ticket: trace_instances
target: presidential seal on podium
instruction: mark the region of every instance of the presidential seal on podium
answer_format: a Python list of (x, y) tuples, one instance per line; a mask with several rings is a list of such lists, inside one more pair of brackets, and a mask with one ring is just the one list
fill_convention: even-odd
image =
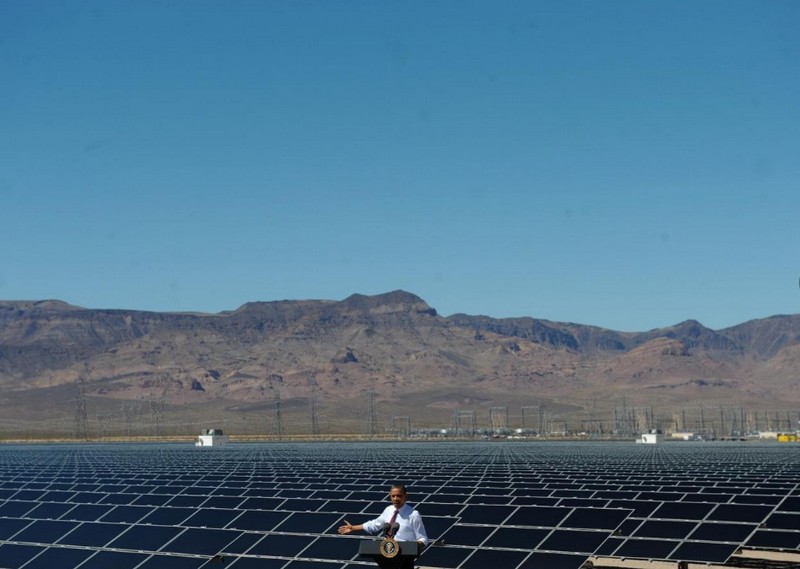
[(385, 558), (390, 559), (396, 557), (400, 552), (400, 547), (397, 541), (391, 537), (387, 537), (380, 542), (379, 549), (380, 554)]

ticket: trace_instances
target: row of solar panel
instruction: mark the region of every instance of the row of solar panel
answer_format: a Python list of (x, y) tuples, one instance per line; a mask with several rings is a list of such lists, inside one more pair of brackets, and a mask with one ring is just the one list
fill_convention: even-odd
[[(412, 481), (431, 535), (444, 538), (449, 546), (428, 548), (419, 561), (433, 567), (526, 567), (536, 559), (536, 567), (578, 565), (590, 554), (697, 561), (723, 561), (741, 545), (797, 549), (798, 535), (796, 466), (786, 454), (778, 456), (757, 448), (758, 461), (746, 452), (722, 455), (748, 458), (746, 469), (741, 464), (691, 475), (672, 465), (671, 470), (653, 467), (661, 462), (675, 463), (671, 455), (648, 451), (627, 462), (628, 448), (608, 453), (619, 464), (636, 463), (624, 478), (607, 469), (582, 471), (578, 468), (557, 470), (572, 479), (554, 480), (528, 470), (533, 467), (513, 459), (530, 456), (530, 447), (508, 446), (501, 455), (486, 446), (471, 456), (437, 444), (433, 461), (427, 462), (425, 448), (399, 454), (389, 447), (388, 454), (402, 457), (403, 469), (392, 468), (374, 447), (368, 449), (376, 460), (357, 460), (363, 447), (312, 446), (291, 447), (292, 453), (272, 453), (259, 446), (230, 453), (163, 452), (157, 468), (142, 467), (142, 452), (65, 453), (58, 457), (0, 457), (0, 491), (11, 518), (57, 517), (64, 521), (77, 514), (91, 520), (77, 526), (116, 519), (125, 535), (144, 520), (136, 516), (149, 509), (180, 531), (231, 531), (263, 537), (264, 527), (281, 543), (309, 532), (315, 518), (332, 512), (373, 514), (383, 507), (368, 501), (386, 498), (386, 481), (401, 478)], [(309, 555), (329, 540), (342, 560), (342, 538), (321, 536), (336, 526), (320, 522), (310, 543), (291, 556)], [(294, 462), (290, 468), (263, 468), (264, 464), (279, 455)], [(34, 532), (33, 523), (11, 536), (21, 547)], [(586, 532), (575, 519), (565, 524), (567, 511), (584, 516), (583, 526), (603, 526)], [(535, 447), (547, 459), (565, 460), (550, 447)], [(581, 506), (581, 511), (568, 508), (537, 508), (532, 504)], [(470, 461), (468, 465), (452, 468), (447, 455), (455, 462)], [(250, 515), (253, 529), (238, 528)], [(322, 447), (333, 458), (319, 461)], [(251, 510), (258, 499), (266, 512)], [(230, 552), (243, 563), (253, 558)], [(536, 461), (537, 470), (555, 472)], [(531, 525), (513, 523), (527, 516)], [(174, 539), (161, 547), (171, 548), (180, 541)], [(606, 510), (591, 511), (584, 506), (601, 506)], [(599, 456), (595, 449), (577, 454)], [(703, 463), (690, 453), (691, 464)], [(756, 475), (767, 463), (773, 468)], [(47, 496), (65, 501), (45, 502)], [(282, 564), (299, 560), (274, 559)], [(199, 527), (180, 528), (180, 523)], [(314, 564), (316, 556), (303, 561)], [(41, 468), (30, 468), (38, 460)]]

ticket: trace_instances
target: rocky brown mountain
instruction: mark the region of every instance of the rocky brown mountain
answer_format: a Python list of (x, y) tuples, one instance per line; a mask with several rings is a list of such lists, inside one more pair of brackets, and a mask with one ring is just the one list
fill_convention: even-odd
[(0, 436), (193, 434), (204, 426), (218, 425), (234, 433), (311, 434), (380, 433), (413, 429), (526, 429), (545, 432), (580, 431), (605, 434), (656, 427), (725, 432), (758, 428), (795, 429), (800, 399), (797, 368), (800, 361), (800, 315), (766, 317), (721, 330), (710, 330), (695, 320), (641, 333), (619, 332), (581, 324), (555, 322), (527, 317), (498, 319), (460, 314), (444, 317), (418, 297), (402, 290), (375, 296), (353, 295), (341, 301), (309, 300), (248, 303), (235, 310), (216, 314), (87, 309), (52, 300), (0, 302)]

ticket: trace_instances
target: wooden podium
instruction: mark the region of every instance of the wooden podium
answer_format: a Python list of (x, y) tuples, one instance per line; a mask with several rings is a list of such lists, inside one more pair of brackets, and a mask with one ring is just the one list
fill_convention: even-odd
[(377, 540), (362, 540), (359, 546), (359, 556), (372, 558), (380, 568), (393, 569), (413, 569), (414, 565), (414, 561), (422, 551), (423, 547), (419, 542), (413, 541)]

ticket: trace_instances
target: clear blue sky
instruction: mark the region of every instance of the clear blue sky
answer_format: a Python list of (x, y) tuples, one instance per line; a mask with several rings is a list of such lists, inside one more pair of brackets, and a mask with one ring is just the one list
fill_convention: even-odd
[(59, 299), (85, 307), (212, 312), (234, 309), (246, 302), (288, 299), (342, 299), (353, 293), (374, 294), (401, 289), (417, 294), (444, 315), (459, 312), (497, 317), (530, 316), (639, 332), (693, 318), (715, 329), (774, 314), (800, 313), (800, 1), (499, 0), (91, 1), (0, 0), (0, 300)]

